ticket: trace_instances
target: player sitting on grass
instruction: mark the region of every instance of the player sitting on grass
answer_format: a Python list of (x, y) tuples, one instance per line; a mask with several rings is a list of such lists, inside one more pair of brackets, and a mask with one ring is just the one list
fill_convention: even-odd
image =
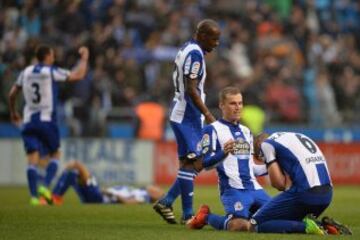
[(91, 175), (88, 169), (81, 162), (73, 161), (66, 165), (66, 167), (59, 179), (53, 191), (52, 198), (54, 205), (61, 205), (63, 202), (63, 196), (70, 186), (72, 186), (83, 203), (118, 203), (129, 204), (152, 203), (158, 200), (164, 193), (158, 186), (150, 185), (145, 188), (135, 188), (127, 186), (114, 186), (101, 190), (97, 183), (95, 177)]
[[(236, 222), (238, 218), (245, 219), (249, 219), (255, 211), (271, 200), (271, 198), (264, 190), (258, 182), (256, 176), (267, 174), (266, 166), (263, 164), (259, 165), (255, 164), (253, 157), (254, 152), (253, 145), (253, 137), (249, 129), (240, 123), (243, 106), (243, 98), (239, 89), (235, 87), (226, 87), (219, 92), (219, 105), (222, 115), (221, 119), (214, 122), (204, 128), (201, 142), (202, 152), (204, 154), (203, 165), (206, 169), (216, 168), (219, 179), (219, 188), (221, 201), (225, 210), (226, 216), (218, 216), (212, 215), (208, 220), (208, 224), (217, 229), (222, 230), (233, 230), (227, 226), (232, 226), (232, 222)], [(188, 222), (190, 223), (195, 219), (192, 219)]]

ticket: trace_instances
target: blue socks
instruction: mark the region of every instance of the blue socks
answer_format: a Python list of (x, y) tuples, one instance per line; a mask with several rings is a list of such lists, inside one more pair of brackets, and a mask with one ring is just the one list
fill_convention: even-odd
[(27, 172), (27, 177), (29, 190), (32, 197), (38, 197), (37, 190), (37, 184), (38, 176), (37, 167), (33, 165), (28, 165)]
[(265, 222), (257, 226), (257, 232), (262, 233), (305, 233), (305, 223), (301, 222), (301, 221), (281, 220), (272, 220)]
[(164, 198), (160, 200), (160, 204), (161, 203), (167, 206), (171, 206), (177, 197), (181, 194), (182, 201), (183, 219), (185, 220), (191, 218), (193, 214), (193, 210), (192, 206), (193, 202), (194, 179), (198, 173), (194, 170), (180, 169), (178, 172), (177, 178), (176, 180)]
[(231, 216), (221, 216), (210, 213), (208, 216), (207, 221), (207, 223), (213, 227), (214, 228), (218, 230), (226, 230), (227, 228), (227, 224), (228, 222), (231, 218)]
[(181, 192), (182, 205), (183, 215), (182, 217), (185, 221), (193, 216), (193, 206), (194, 184), (194, 179), (198, 173), (194, 170), (180, 169), (178, 173), (177, 179), (179, 182), (179, 184)]
[(77, 171), (71, 171), (67, 170), (63, 172), (63, 173), (60, 177), (53, 191), (54, 194), (59, 196), (63, 196), (64, 194), (70, 186), (74, 186), (76, 182), (78, 175)]
[(47, 166), (46, 171), (46, 175), (44, 181), (44, 185), (47, 187), (49, 187), (51, 183), (51, 182), (55, 176), (57, 171), (58, 167), (59, 164), (57, 159), (51, 159)]
[(177, 178), (176, 180), (169, 190), (164, 198), (160, 200), (160, 204), (161, 203), (167, 206), (171, 206), (175, 200), (179, 195), (181, 190), (180, 189), (179, 181)]

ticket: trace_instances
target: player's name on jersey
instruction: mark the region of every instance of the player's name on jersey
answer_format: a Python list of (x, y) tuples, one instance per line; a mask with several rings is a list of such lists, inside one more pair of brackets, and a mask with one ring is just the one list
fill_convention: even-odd
[(313, 157), (309, 157), (305, 159), (306, 163), (317, 162), (321, 162), (325, 161), (324, 157), (322, 156), (315, 156)]

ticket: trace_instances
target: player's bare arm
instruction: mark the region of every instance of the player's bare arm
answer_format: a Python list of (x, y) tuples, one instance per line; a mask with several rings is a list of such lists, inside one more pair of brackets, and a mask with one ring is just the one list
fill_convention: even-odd
[(89, 54), (89, 50), (87, 47), (83, 46), (79, 48), (80, 60), (76, 68), (73, 71), (72, 70), (68, 79), (70, 81), (75, 81), (83, 79), (85, 76), (87, 71)]
[(187, 79), (186, 83), (186, 92), (190, 97), (195, 105), (200, 111), (204, 116), (207, 123), (209, 124), (217, 120), (215, 118), (206, 106), (203, 102), (201, 98), (198, 94), (196, 89), (197, 85), (197, 81), (196, 79), (192, 80), (193, 79)]
[(10, 117), (11, 121), (14, 125), (19, 126), (22, 120), (20, 115), (16, 109), (16, 101), (17, 97), (21, 90), (21, 87), (14, 85), (11, 89), (8, 96), (9, 108), (10, 113)]
[(286, 180), (286, 178), (281, 169), (279, 165), (276, 161), (273, 161), (268, 167), (268, 172), (270, 180), (272, 186), (280, 191), (284, 191), (285, 190), (287, 185)]

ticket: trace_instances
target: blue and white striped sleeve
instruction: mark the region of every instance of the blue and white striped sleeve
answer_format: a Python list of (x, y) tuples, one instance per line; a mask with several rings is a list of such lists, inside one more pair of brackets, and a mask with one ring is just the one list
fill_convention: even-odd
[(192, 50), (188, 55), (185, 60), (183, 68), (184, 75), (186, 78), (194, 80), (195, 79), (200, 79), (200, 77), (203, 71), (203, 57), (199, 51), (197, 50)]
[(215, 129), (210, 125), (207, 125), (203, 130), (203, 137), (201, 142), (203, 158), (203, 164), (204, 168), (209, 169), (213, 168), (214, 167), (223, 160), (226, 156), (219, 143)]
[(275, 149), (273, 145), (267, 141), (264, 141), (261, 145), (261, 150), (260, 154), (267, 166), (268, 165), (269, 165), (276, 160), (276, 154)]
[(53, 67), (52, 70), (52, 76), (54, 81), (66, 81), (70, 75), (70, 71), (66, 69), (55, 67)]

